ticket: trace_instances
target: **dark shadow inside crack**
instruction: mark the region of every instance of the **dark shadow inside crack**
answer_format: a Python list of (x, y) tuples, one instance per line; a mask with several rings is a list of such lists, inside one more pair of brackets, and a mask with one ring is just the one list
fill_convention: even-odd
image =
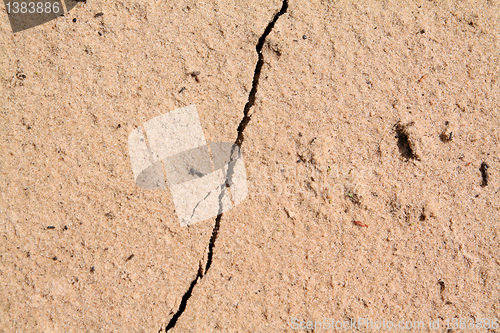
[(177, 312), (173, 316), (165, 328), (165, 333), (175, 327), (178, 320), (186, 308), (188, 302), (197, 283), (201, 280), (211, 267), (215, 245), (219, 233), (223, 212), (222, 199), (227, 188), (232, 182), (232, 178), (234, 171), (235, 161), (239, 156), (241, 146), (244, 140), (244, 131), (251, 119), (250, 109), (254, 106), (261, 72), (264, 62), (262, 51), (263, 46), (266, 39), (273, 29), (277, 21), (288, 10), (288, 0), (284, 0), (280, 9), (273, 17), (260, 37), (256, 46), (256, 50), (258, 55), (258, 60), (255, 69), (251, 89), (243, 111), (243, 117), (237, 129), (237, 137), (232, 147), (228, 167), (225, 184), (221, 185), (221, 192), (219, 196), (219, 208), (208, 247), (207, 259), (204, 272), (202, 269), (201, 263), (195, 278), (191, 283), (189, 288), (183, 296)]

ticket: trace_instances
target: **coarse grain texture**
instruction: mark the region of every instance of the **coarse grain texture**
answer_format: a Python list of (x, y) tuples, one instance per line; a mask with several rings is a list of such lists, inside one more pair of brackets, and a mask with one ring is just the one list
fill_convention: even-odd
[[(249, 198), (236, 210), (224, 214), (212, 268), (191, 298), (191, 304), (177, 325), (178, 331), (293, 332), (294, 319), (320, 321), (328, 317), (341, 321), (358, 318), (398, 321), (464, 318), (499, 318), (500, 237), (499, 162), (500, 135), (499, 42), (499, 5), (494, 2), (455, 3), (426, 2), (306, 2), (290, 1), (288, 11), (277, 23), (264, 48), (264, 65), (252, 119), (246, 130), (243, 148), (251, 188)], [(408, 142), (419, 158), (406, 157), (398, 146), (397, 123), (410, 124), (405, 131)], [(489, 185), (483, 187), (480, 166), (484, 160), (488, 163)], [(444, 143), (439, 136), (446, 126), (454, 128), (452, 140)], [(353, 221), (361, 221), (370, 227), (360, 228)]]
[[(498, 1), (356, 1), (289, 1), (288, 11), (278, 19), (263, 46), (264, 64), (242, 147), (249, 187), (249, 197), (236, 208), (223, 214), (209, 270), (197, 284), (171, 332), (293, 332), (293, 319), (308, 320), (369, 318), (394, 321), (464, 318), (500, 318), (500, 129), (500, 6)], [(207, 141), (235, 141), (258, 58), (255, 45), (282, 2), (232, 3), (90, 1), (75, 7), (67, 16), (13, 36), (3, 10), (0, 22), (0, 152), (0, 331), (93, 332), (156, 332), (169, 322), (205, 259), (215, 219), (180, 228), (169, 192), (137, 189), (130, 167), (126, 140), (130, 131), (155, 116), (186, 105), (197, 104)]]
[(212, 229), (211, 220), (183, 229), (179, 224), (169, 192), (142, 190), (135, 185), (129, 161), (127, 141), (130, 131), (151, 118), (180, 107), (196, 103), (207, 141), (231, 141), (250, 87), (256, 57), (254, 47), (262, 31), (280, 3), (271, 2), (255, 4), (243, 3), (178, 1), (174, 2), (150, 1), (93, 1), (79, 4), (65, 16), (27, 31), (12, 35), (2, 2), (0, 13), (0, 152), (0, 297), (0, 332), (155, 332), (171, 318), (203, 259)]

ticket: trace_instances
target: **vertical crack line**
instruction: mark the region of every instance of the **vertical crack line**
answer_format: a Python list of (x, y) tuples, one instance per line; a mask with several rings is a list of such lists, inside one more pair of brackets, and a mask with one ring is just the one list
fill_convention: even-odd
[(284, 0), (281, 7), (280, 11), (276, 13), (271, 22), (267, 26), (262, 36), (260, 37), (256, 46), (256, 50), (258, 55), (258, 59), (254, 73), (252, 85), (247, 102), (244, 107), (243, 113), (243, 117), (239, 125), (237, 130), (238, 134), (235, 144), (241, 146), (244, 140), (244, 135), (243, 133), (251, 118), (251, 114), (249, 112), (255, 102), (258, 85), (263, 64), (264, 64), (264, 58), (262, 53), (262, 49), (266, 39), (272, 30), (279, 17), (286, 13), (288, 6), (288, 0)]
[(244, 140), (244, 131), (251, 119), (250, 109), (254, 106), (261, 72), (264, 62), (262, 51), (263, 46), (267, 37), (272, 31), (277, 21), (288, 10), (288, 0), (284, 0), (281, 9), (275, 14), (273, 18), (268, 24), (264, 32), (259, 39), (256, 47), (256, 51), (258, 55), (258, 60), (254, 72), (252, 83), (252, 87), (249, 93), (248, 99), (244, 107), (243, 113), (243, 117), (238, 126), (237, 131), (237, 137), (231, 149), (230, 160), (225, 181), (221, 186), (221, 192), (219, 196), (219, 208), (208, 247), (207, 260), (204, 271), (200, 261), (197, 274), (190, 286), (182, 298), (178, 309), (165, 328), (165, 333), (175, 327), (178, 320), (186, 308), (188, 300), (191, 296), (195, 286), (201, 280), (211, 267), (215, 245), (219, 232), (223, 211), (223, 198), (226, 190), (232, 183), (232, 178), (234, 171), (236, 160), (240, 155), (240, 148)]
[(213, 252), (220, 228), (220, 224), (222, 217), (222, 201), (226, 188), (232, 184), (232, 176), (233, 176), (236, 159), (240, 156), (240, 148), (244, 140), (244, 135), (243, 133), (251, 118), (250, 110), (255, 103), (256, 96), (261, 72), (264, 61), (262, 50), (264, 44), (267, 37), (271, 32), (275, 24), (280, 17), (285, 14), (288, 8), (288, 0), (284, 0), (281, 9), (275, 14), (273, 18), (268, 24), (264, 32), (259, 39), (256, 48), (258, 55), (258, 60), (255, 69), (251, 88), (248, 99), (244, 107), (243, 113), (243, 117), (237, 129), (238, 135), (232, 147), (225, 184), (221, 185), (221, 194), (219, 197), (219, 213), (216, 218), (211, 238), (209, 243), (205, 274), (207, 273), (211, 265), (213, 258)]
[(222, 219), (222, 214), (218, 214), (216, 218), (214, 226), (210, 240), (208, 248), (207, 260), (205, 268), (205, 273), (208, 271), (211, 265), (213, 257), (213, 252), (220, 227), (221, 217)]
[(165, 329), (165, 332), (167, 332), (175, 326), (180, 316), (181, 316), (185, 309), (188, 301), (192, 294), (192, 292), (197, 283), (202, 277), (202, 267), (201, 262), (196, 276), (194, 279), (191, 283), (189, 288), (183, 296), (180, 303), (178, 311), (176, 312), (169, 322)]

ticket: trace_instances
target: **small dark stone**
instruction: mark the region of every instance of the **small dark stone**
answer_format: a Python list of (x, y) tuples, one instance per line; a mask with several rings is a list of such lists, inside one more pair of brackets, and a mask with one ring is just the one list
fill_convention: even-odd
[(303, 35), (302, 37), (305, 41), (308, 37), (306, 35)]
[(198, 81), (199, 83), (199, 75), (201, 74), (200, 71), (194, 71), (190, 73), (189, 73), (191, 77), (193, 77), (197, 83)]
[(55, 226), (47, 226), (47, 229), (55, 229)]
[(73, 18), (72, 22), (76, 23), (77, 22), (77, 18)]
[(90, 271), (91, 273), (95, 272), (95, 267), (93, 266), (91, 266)]
[(58, 260), (57, 256), (55, 256), (52, 258), (54, 261)]
[(487, 163), (486, 162), (482, 162), (480, 166), (480, 170), (482, 178), (482, 181), (481, 186), (483, 187), (488, 186), (489, 176), (487, 171), (489, 167)]
[(445, 291), (446, 287), (445, 289), (445, 285), (444, 281), (440, 280), (438, 280), (438, 283), (440, 287), (440, 291), (441, 293)]
[(93, 16), (96, 18), (103, 16), (105, 14), (102, 12), (98, 12), (100, 13), (97, 13)]
[(98, 32), (99, 36), (102, 36), (103, 35), (101, 31)]

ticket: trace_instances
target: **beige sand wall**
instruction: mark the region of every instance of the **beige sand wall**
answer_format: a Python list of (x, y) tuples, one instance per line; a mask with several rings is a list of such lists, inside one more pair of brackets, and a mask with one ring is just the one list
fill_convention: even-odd
[[(500, 318), (499, 133), (500, 8), (497, 1), (443, 3), (433, 2), (306, 2), (290, 1), (287, 13), (279, 19), (262, 49), (265, 60), (251, 122), (246, 129), (243, 149), (250, 190), (248, 200), (223, 216), (210, 271), (199, 281), (173, 331), (182, 332), (251, 332), (292, 331), (291, 318), (315, 320), (365, 317), (382, 320), (429, 320), (439, 318)], [(158, 114), (196, 103), (208, 141), (233, 141), (248, 97), (257, 56), (255, 44), (282, 3), (196, 4), (192, 2), (87, 2), (58, 20), (13, 36), (3, 13), (1, 31), (1, 69), (0, 250), (0, 327), (5, 331), (157, 331), (168, 323), (205, 256), (214, 221), (206, 221), (184, 229), (179, 226), (169, 192), (147, 191), (136, 188), (128, 160), (127, 137), (132, 129)], [(403, 129), (418, 160), (405, 158), (398, 147), (396, 123), (412, 124)], [(488, 163), (489, 185), (481, 186), (480, 164)], [(443, 130), (452, 141), (442, 140)]]

